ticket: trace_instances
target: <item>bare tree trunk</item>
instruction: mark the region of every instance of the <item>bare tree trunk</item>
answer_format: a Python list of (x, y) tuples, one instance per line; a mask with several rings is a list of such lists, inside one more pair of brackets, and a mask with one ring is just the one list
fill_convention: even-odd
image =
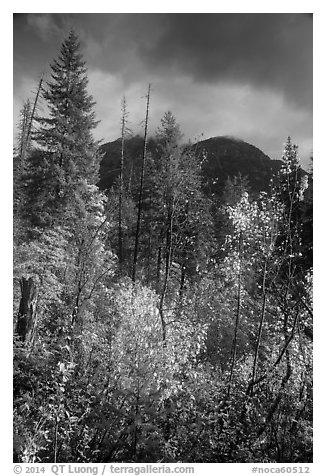
[(163, 287), (160, 300), (159, 307), (159, 311), (161, 319), (162, 329), (162, 339), (164, 344), (166, 337), (166, 324), (164, 316), (164, 302), (166, 294), (169, 277), (170, 272), (172, 249), (172, 234), (173, 218), (174, 208), (169, 214), (168, 219), (168, 224), (166, 234), (166, 246), (165, 269), (165, 273)]
[(34, 281), (32, 277), (28, 279), (22, 277), (20, 281), (21, 293), (21, 298), (20, 303), (17, 323), (16, 327), (16, 331), (22, 341), (27, 343), (31, 343), (33, 339), (36, 324), (37, 320), (36, 312), (37, 294), (37, 289)]
[(132, 194), (132, 178), (134, 170), (133, 171), (134, 166), (133, 162), (131, 162), (130, 171), (128, 187), (128, 195), (131, 196)]
[(237, 340), (237, 335), (239, 326), (241, 310), (241, 294), (242, 288), (241, 284), (242, 272), (242, 233), (240, 232), (238, 247), (239, 259), (238, 283), (237, 304), (236, 318), (235, 322), (234, 335), (232, 344), (231, 357), (231, 362), (229, 379), (227, 395), (229, 398), (233, 376), (234, 371), (236, 354)]
[(21, 130), (20, 137), (20, 148), (19, 146), (21, 164), (23, 164), (24, 160), (25, 152), (28, 147), (28, 135), (29, 123), (31, 115), (31, 105), (29, 100), (27, 100), (24, 104), (22, 112)]
[(54, 440), (54, 463), (58, 462), (57, 461), (58, 451), (58, 433), (59, 419), (57, 415), (55, 417)]
[(43, 81), (43, 73), (42, 75), (39, 82), (33, 106), (28, 127), (26, 141), (26, 145), (25, 149), (22, 154), (22, 162), (24, 159), (24, 157), (29, 144), (31, 133), (33, 123), (37, 106), (37, 104), (41, 90)]
[(121, 130), (121, 145), (120, 166), (119, 189), (119, 234), (118, 239), (119, 245), (118, 243), (119, 264), (121, 270), (123, 259), (123, 247), (122, 224), (122, 204), (124, 187), (123, 186), (124, 159), (124, 146), (125, 142), (126, 122), (127, 117), (126, 104), (126, 100), (124, 96), (122, 103), (122, 107)]
[(261, 340), (262, 333), (266, 310), (266, 302), (267, 296), (266, 285), (267, 263), (267, 255), (265, 258), (263, 276), (262, 290), (263, 292), (263, 301), (261, 315), (257, 340), (255, 349), (255, 353), (253, 366), (252, 377), (251, 381), (248, 387), (247, 394), (251, 395), (253, 391), (254, 384), (256, 377), (257, 368), (259, 351)]
[(161, 258), (162, 248), (160, 245), (158, 249), (157, 262), (156, 280), (156, 291), (159, 292), (160, 284), (161, 266)]
[(31, 133), (38, 100), (42, 85), (43, 79), (43, 75), (39, 82), (39, 84), (33, 106), (33, 108), (29, 100), (25, 102), (22, 113), (22, 118), (20, 134), (19, 157), (18, 167), (14, 172), (15, 179), (14, 182), (14, 214), (20, 215), (22, 210), (24, 201), (22, 197), (24, 186), (21, 182), (23, 176), (24, 176), (26, 164), (25, 163), (26, 156), (29, 150), (31, 139)]
[(145, 121), (144, 140), (142, 160), (141, 176), (140, 181), (140, 186), (138, 204), (138, 213), (136, 229), (135, 242), (134, 255), (132, 273), (132, 280), (135, 281), (136, 277), (137, 264), (138, 258), (139, 247), (140, 225), (142, 212), (143, 200), (143, 186), (145, 169), (145, 165), (147, 149), (147, 140), (148, 126), (149, 110), (150, 96), (151, 86), (150, 83), (148, 87), (147, 100)]
[(180, 284), (179, 292), (180, 302), (182, 301), (184, 289), (185, 281), (186, 267), (184, 261), (181, 266)]
[(150, 194), (149, 201), (149, 219), (148, 234), (148, 238), (147, 259), (147, 281), (148, 285), (150, 285), (151, 279), (151, 270), (152, 250), (152, 229), (151, 225), (152, 219), (152, 215), (151, 211), (152, 207), (152, 194)]
[(139, 378), (137, 381), (137, 393), (136, 397), (135, 416), (134, 424), (133, 445), (133, 458), (136, 463), (138, 458), (137, 452), (138, 444), (138, 433), (140, 429), (139, 424), (138, 426), (139, 410), (140, 391), (139, 384)]

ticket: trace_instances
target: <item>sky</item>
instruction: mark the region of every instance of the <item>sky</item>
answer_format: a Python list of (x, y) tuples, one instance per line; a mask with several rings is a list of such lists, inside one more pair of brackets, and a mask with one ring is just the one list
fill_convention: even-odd
[(160, 120), (166, 111), (171, 110), (181, 127), (185, 141), (195, 141), (222, 135), (236, 136), (258, 147), (273, 159), (281, 159), (284, 143), (289, 135), (299, 147), (299, 154), (303, 164), (308, 164), (313, 149), (312, 92), (312, 44), (313, 22), (311, 14), (289, 13), (193, 13), (121, 13), (90, 13), (46, 14), (15, 14), (13, 21), (13, 57), (14, 133), (23, 101), (32, 96), (42, 72), (48, 80), (50, 73), (50, 65), (57, 56), (62, 42), (72, 28), (79, 36), (89, 78), (88, 90), (96, 102), (95, 111), (99, 124), (94, 133), (95, 138), (106, 142), (118, 139), (120, 132), (121, 100), (125, 95), (129, 114), (129, 127), (136, 133), (141, 133), (146, 104), (145, 93), (150, 82), (152, 87), (149, 130), (152, 135), (160, 124)]

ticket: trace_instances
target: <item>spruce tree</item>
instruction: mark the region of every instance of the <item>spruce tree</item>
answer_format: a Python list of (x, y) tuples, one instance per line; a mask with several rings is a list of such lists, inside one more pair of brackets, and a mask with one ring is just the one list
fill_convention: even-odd
[(94, 182), (94, 173), (93, 160), (96, 147), (91, 131), (96, 127), (95, 114), (93, 110), (95, 103), (87, 91), (88, 80), (86, 68), (80, 52), (80, 44), (76, 35), (71, 31), (67, 39), (63, 42), (58, 59), (54, 61), (51, 67), (52, 72), (51, 76), (52, 80), (48, 82), (42, 97), (47, 101), (50, 113), (50, 117), (40, 119), (41, 126), (38, 138), (39, 143), (45, 146), (47, 150), (54, 153), (53, 160), (62, 168), (67, 171), (74, 165), (76, 175), (82, 176)]
[[(54, 224), (56, 219), (62, 222), (63, 217), (71, 219), (72, 209), (77, 217), (84, 216), (83, 205), (80, 190), (85, 190), (85, 184), (94, 185), (98, 179), (98, 162), (97, 151), (98, 145), (94, 139), (92, 133), (97, 124), (93, 108), (95, 103), (87, 91), (88, 80), (86, 67), (80, 52), (80, 44), (75, 34), (72, 30), (68, 37), (63, 43), (58, 57), (51, 66), (51, 78), (43, 89), (43, 98), (46, 102), (49, 113), (47, 117), (38, 117), (39, 129), (34, 136), (42, 152), (36, 166), (42, 170), (41, 185), (42, 192), (41, 196), (31, 198), (34, 203), (29, 207), (38, 217), (37, 224)], [(31, 190), (35, 189), (35, 175), (31, 164), (28, 182)]]

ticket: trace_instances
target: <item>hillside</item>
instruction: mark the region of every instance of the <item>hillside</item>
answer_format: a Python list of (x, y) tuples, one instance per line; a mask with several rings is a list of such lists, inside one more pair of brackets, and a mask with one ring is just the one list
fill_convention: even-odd
[[(258, 148), (242, 140), (226, 136), (212, 138), (193, 144), (191, 147), (202, 160), (202, 170), (204, 190), (208, 195), (215, 194), (220, 195), (224, 187), (226, 180), (240, 174), (248, 177), (250, 187), (252, 192), (256, 193), (268, 189), (270, 178), (280, 169), (281, 160), (272, 160)], [(101, 162), (99, 187), (103, 190), (109, 189), (119, 174), (119, 167), (121, 139), (117, 139), (116, 141), (104, 144), (101, 148), (103, 155)], [(136, 136), (126, 140), (125, 160), (127, 168), (131, 171), (139, 166), (143, 143), (142, 137)], [(150, 139), (148, 143), (148, 151), (155, 155), (157, 147), (154, 139)]]
[(250, 187), (252, 192), (256, 193), (262, 191), (267, 191), (271, 177), (279, 170), (281, 164), (281, 160), (272, 160), (258, 148), (246, 142), (236, 138), (225, 136), (211, 138), (200, 142), (193, 146), (197, 152), (206, 157), (202, 166), (202, 173), (206, 180), (204, 181), (206, 193), (210, 194), (215, 193), (219, 195), (222, 191), (226, 180), (240, 174), (248, 177)]

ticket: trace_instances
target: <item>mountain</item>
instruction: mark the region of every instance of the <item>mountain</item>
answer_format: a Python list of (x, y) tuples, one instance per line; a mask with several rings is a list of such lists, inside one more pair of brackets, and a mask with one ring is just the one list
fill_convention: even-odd
[(204, 158), (202, 165), (202, 171), (204, 178), (204, 189), (209, 195), (213, 193), (220, 195), (224, 188), (225, 183), (228, 177), (232, 178), (241, 174), (242, 177), (247, 177), (251, 191), (256, 194), (262, 191), (268, 191), (271, 177), (280, 169), (282, 161), (270, 159), (266, 154), (256, 147), (240, 139), (227, 136), (215, 137), (199, 142), (191, 147)]
[[(121, 137), (115, 141), (103, 144), (100, 148), (100, 153), (102, 157), (100, 165), (100, 179), (98, 184), (101, 190), (107, 190), (111, 188), (114, 182), (119, 176), (120, 159), (121, 149)], [(143, 148), (143, 138), (138, 135), (133, 137), (132, 137), (125, 140), (125, 147), (124, 158), (125, 168), (129, 170), (132, 175), (135, 168), (139, 167)], [(150, 147), (147, 149), (152, 152), (154, 146), (151, 139), (150, 142)]]
[[(198, 142), (188, 147), (196, 153), (202, 162), (203, 186), (204, 190), (208, 195), (215, 194), (219, 196), (222, 192), (226, 181), (228, 177), (232, 178), (238, 175), (247, 176), (250, 188), (253, 193), (268, 190), (270, 178), (280, 169), (281, 160), (272, 160), (258, 148), (242, 140), (227, 136), (220, 136)], [(102, 158), (100, 166), (100, 178), (99, 185), (101, 189), (106, 190), (112, 186), (119, 174), (121, 139), (101, 145)], [(143, 145), (143, 138), (138, 136), (125, 140), (125, 163), (130, 177), (134, 175), (140, 163)], [(158, 152), (155, 139), (148, 139), (148, 151), (154, 155)]]

